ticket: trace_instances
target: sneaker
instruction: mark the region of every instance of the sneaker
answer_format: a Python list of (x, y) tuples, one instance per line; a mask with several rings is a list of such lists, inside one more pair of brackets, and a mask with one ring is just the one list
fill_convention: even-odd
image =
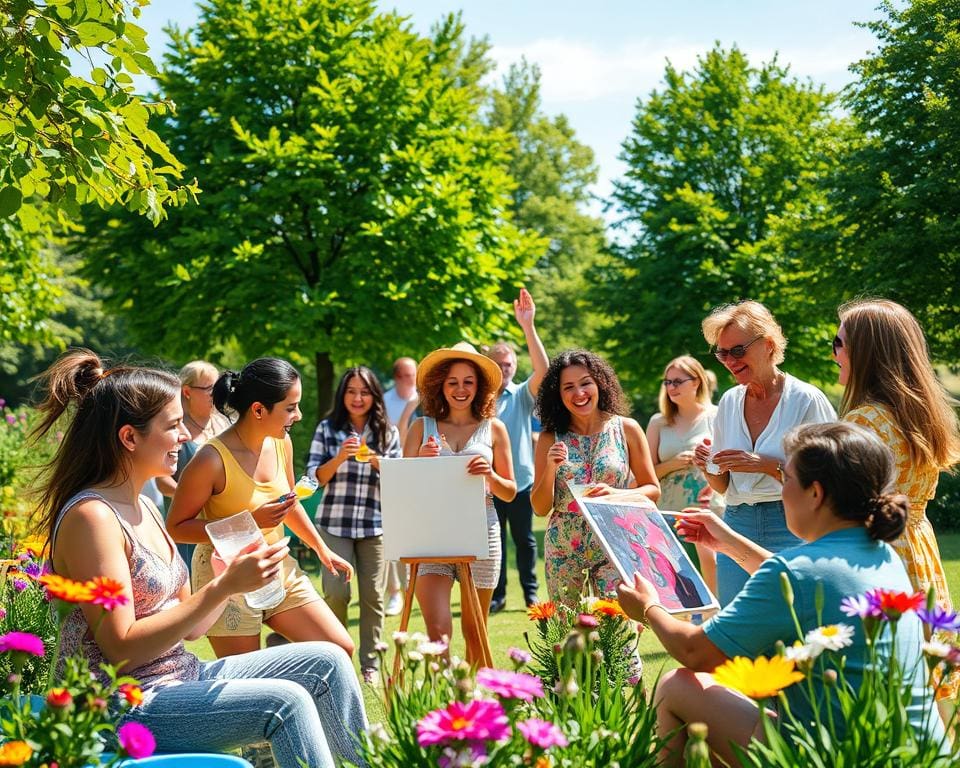
[(395, 592), (390, 595), (385, 607), (385, 615), (390, 616), (395, 616), (401, 614), (403, 607), (403, 594), (400, 592)]
[(499, 599), (493, 599), (490, 604), (489, 609), (489, 613), (492, 614), (498, 613), (504, 610), (506, 606), (506, 601), (504, 597)]
[(378, 670), (373, 668), (366, 668), (361, 671), (362, 679), (364, 683), (374, 686), (378, 685), (380, 679)]

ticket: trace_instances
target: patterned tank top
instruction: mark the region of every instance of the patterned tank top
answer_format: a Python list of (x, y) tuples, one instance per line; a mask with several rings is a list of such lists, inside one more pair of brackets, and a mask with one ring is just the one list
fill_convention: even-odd
[[(97, 498), (113, 511), (130, 546), (128, 558), (136, 620), (148, 617), (179, 604), (179, 594), (188, 578), (187, 569), (153, 504), (145, 496), (140, 497), (141, 506), (153, 514), (171, 550), (172, 559), (169, 563), (152, 550), (140, 543), (129, 524), (109, 502), (94, 491), (82, 491), (71, 498), (58, 514), (53, 533), (52, 541), (55, 548), (58, 530), (67, 512), (82, 501)], [(155, 659), (133, 669), (125, 669), (123, 673), (138, 680), (145, 694), (160, 686), (199, 679), (200, 664), (197, 657), (187, 651), (181, 641)], [(99, 667), (107, 661), (90, 633), (90, 628), (82, 611), (78, 608), (65, 620), (59, 664), (68, 656), (80, 651), (89, 663), (91, 670), (105, 685), (109, 680)]]

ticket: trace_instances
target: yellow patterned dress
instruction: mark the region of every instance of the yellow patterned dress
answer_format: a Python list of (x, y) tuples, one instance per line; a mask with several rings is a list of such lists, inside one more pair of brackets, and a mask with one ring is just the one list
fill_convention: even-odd
[[(865, 404), (849, 412), (843, 419), (873, 431), (893, 452), (895, 463), (894, 491), (909, 497), (910, 508), (906, 526), (900, 537), (890, 543), (901, 557), (911, 582), (916, 589), (925, 593), (932, 587), (938, 604), (946, 609), (951, 609), (951, 600), (938, 545), (932, 525), (925, 513), (927, 504), (935, 495), (940, 471), (930, 466), (919, 466), (911, 462), (908, 443), (886, 407), (881, 405)], [(938, 688), (937, 698), (956, 698), (960, 684), (960, 675), (952, 674), (949, 681)], [(956, 641), (955, 636), (946, 639)]]

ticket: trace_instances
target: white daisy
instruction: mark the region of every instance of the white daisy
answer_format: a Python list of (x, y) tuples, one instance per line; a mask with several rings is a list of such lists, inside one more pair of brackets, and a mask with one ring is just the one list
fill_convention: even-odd
[(922, 645), (922, 649), (924, 653), (931, 657), (944, 659), (948, 657), (953, 649), (952, 645), (942, 642), (933, 640), (933, 641), (924, 642)]
[(852, 626), (844, 624), (833, 624), (820, 627), (807, 633), (805, 639), (806, 643), (818, 645), (824, 650), (837, 651), (852, 644), (854, 631)]
[(795, 662), (798, 666), (812, 661), (818, 657), (824, 650), (823, 646), (815, 643), (804, 644), (797, 640), (793, 646), (785, 648), (784, 655), (787, 659)]

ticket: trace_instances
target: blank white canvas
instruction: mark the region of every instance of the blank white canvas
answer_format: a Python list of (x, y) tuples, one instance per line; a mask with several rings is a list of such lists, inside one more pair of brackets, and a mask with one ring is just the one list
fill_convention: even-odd
[(381, 503), (383, 530), (384, 556), (386, 560), (396, 560), (402, 557), (437, 557), (474, 556), (480, 559), (489, 558), (489, 550), (485, 503), (484, 477), (468, 475), (466, 467), (474, 455), (413, 458), (380, 459)]

